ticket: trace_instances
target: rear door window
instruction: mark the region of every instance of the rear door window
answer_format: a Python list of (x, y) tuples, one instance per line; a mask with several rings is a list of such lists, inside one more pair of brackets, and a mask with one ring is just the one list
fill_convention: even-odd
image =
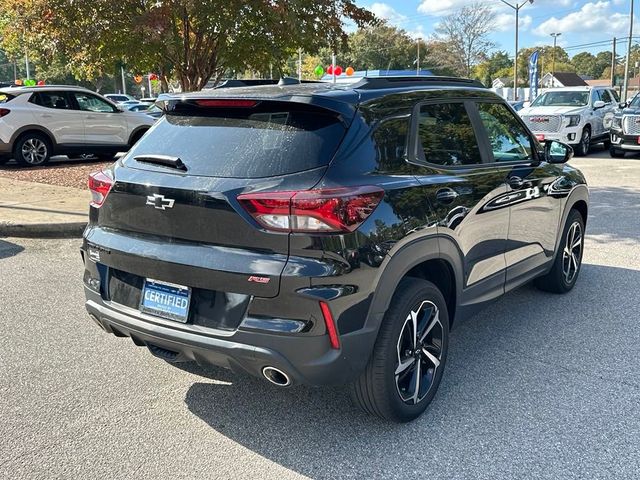
[(190, 175), (238, 178), (256, 178), (282, 175), (325, 166), (330, 162), (345, 133), (345, 127), (336, 114), (321, 108), (290, 102), (268, 102), (262, 101), (249, 107), (215, 108), (202, 107), (194, 103), (182, 103), (175, 105), (153, 129), (138, 142), (124, 161), (126, 165), (138, 168), (158, 170), (158, 166), (136, 161), (135, 156), (154, 155), (166, 155), (180, 158), (187, 168)]
[(422, 152), (424, 161), (433, 164), (448, 166), (473, 165), (483, 163), (472, 123), (464, 103), (454, 103), (430, 104), (420, 106), (418, 121), (418, 138), (421, 148), (417, 151)]
[(57, 109), (73, 109), (71, 100), (67, 92), (61, 91), (46, 91), (42, 92), (35, 92), (29, 100), (29, 102), (46, 108)]

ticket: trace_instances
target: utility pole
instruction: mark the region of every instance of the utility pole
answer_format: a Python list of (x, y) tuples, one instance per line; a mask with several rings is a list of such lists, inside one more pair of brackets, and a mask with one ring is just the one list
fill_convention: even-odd
[(123, 89), (122, 93), (126, 95), (126, 91), (125, 76), (124, 69), (122, 65), (121, 66), (121, 71), (122, 89)]
[(332, 55), (332, 81), (335, 85), (336, 81), (336, 75), (335, 71), (336, 65), (336, 55), (334, 52)]
[(147, 76), (149, 97), (153, 97), (152, 85), (150, 76), (152, 75), (148, 74)]
[(519, 4), (512, 4), (504, 0), (499, 0), (503, 3), (515, 10), (515, 44), (514, 67), (513, 99), (516, 102), (518, 98), (517, 93), (518, 65), (518, 54), (519, 24), (519, 10), (523, 7), (528, 3), (533, 4), (535, 0), (526, 0)]
[(555, 57), (557, 41), (557, 37), (561, 35), (561, 33), (551, 33), (550, 35), (553, 37), (554, 41), (553, 45), (552, 58), (552, 72), (551, 70), (552, 75), (555, 75)]
[(28, 54), (25, 50), (25, 56), (26, 74), (27, 80), (31, 79), (30, 78), (30, 68)]
[(419, 36), (417, 39), (417, 53), (416, 72), (417, 77), (420, 73), (420, 42), (421, 38)]
[(611, 87), (615, 89), (615, 80), (616, 58), (616, 46), (617, 40), (614, 36), (613, 41), (612, 61), (611, 66)]
[(630, 0), (630, 13), (629, 34), (627, 51), (626, 55), (625, 70), (624, 76), (622, 98), (622, 102), (625, 102), (627, 98), (628, 83), (629, 77), (629, 67), (631, 56), (632, 41), (633, 29), (634, 5), (634, 0)]
[(299, 48), (298, 51), (298, 79), (300, 83), (302, 80), (302, 48)]

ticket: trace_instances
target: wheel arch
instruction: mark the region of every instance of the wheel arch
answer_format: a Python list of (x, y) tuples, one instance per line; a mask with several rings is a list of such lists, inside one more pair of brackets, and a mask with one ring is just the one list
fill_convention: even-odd
[(135, 128), (132, 132), (129, 137), (128, 144), (131, 148), (151, 127), (147, 125), (143, 125), (145, 126), (140, 126)]
[(10, 141), (11, 147), (12, 152), (17, 141), (22, 137), (27, 134), (32, 133), (38, 133), (42, 135), (46, 136), (54, 152), (57, 148), (57, 142), (55, 141), (55, 137), (50, 130), (45, 127), (38, 125), (25, 125), (14, 132)]
[(554, 258), (558, 251), (564, 226), (571, 211), (575, 209), (581, 214), (585, 227), (587, 226), (589, 193), (586, 184), (580, 184), (573, 188), (566, 201), (564, 209), (560, 221), (557, 234)]
[(370, 307), (367, 322), (371, 328), (379, 329), (383, 317), (401, 280), (407, 277), (413, 277), (425, 279), (435, 284), (441, 291), (447, 302), (450, 320), (450, 325), (453, 325), (462, 288), (463, 268), (462, 254), (453, 240), (448, 237), (440, 236), (432, 236), (408, 244), (391, 256), (378, 279), (375, 292)]

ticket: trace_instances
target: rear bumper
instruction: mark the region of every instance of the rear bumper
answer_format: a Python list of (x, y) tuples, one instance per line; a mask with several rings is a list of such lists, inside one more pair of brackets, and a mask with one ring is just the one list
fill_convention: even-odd
[(371, 346), (375, 340), (376, 331), (362, 330), (340, 336), (341, 346), (339, 350), (331, 349), (327, 335), (278, 335), (239, 329), (232, 332), (222, 331), (218, 332), (211, 329), (188, 330), (181, 324), (176, 323), (174, 329), (165, 321), (161, 323), (148, 321), (146, 315), (132, 309), (122, 308), (104, 301), (98, 293), (85, 286), (86, 308), (93, 320), (105, 331), (121, 337), (130, 337), (136, 345), (149, 347), (153, 353), (163, 352), (162, 358), (175, 362), (194, 361), (200, 364), (219, 366), (261, 377), (263, 367), (272, 366), (286, 372), (294, 383), (313, 385), (327, 385), (348, 383), (356, 378), (365, 367), (371, 352)]

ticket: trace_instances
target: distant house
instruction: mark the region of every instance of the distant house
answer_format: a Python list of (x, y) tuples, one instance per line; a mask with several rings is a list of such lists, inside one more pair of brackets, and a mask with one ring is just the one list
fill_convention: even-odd
[(557, 72), (555, 73), (548, 73), (543, 76), (540, 83), (543, 88), (565, 87), (584, 86), (589, 85), (580, 76), (575, 73), (569, 72)]
[(501, 88), (511, 87), (513, 84), (513, 80), (512, 78), (504, 77), (499, 77), (501, 78), (497, 78), (492, 81), (492, 88), (496, 89)]

